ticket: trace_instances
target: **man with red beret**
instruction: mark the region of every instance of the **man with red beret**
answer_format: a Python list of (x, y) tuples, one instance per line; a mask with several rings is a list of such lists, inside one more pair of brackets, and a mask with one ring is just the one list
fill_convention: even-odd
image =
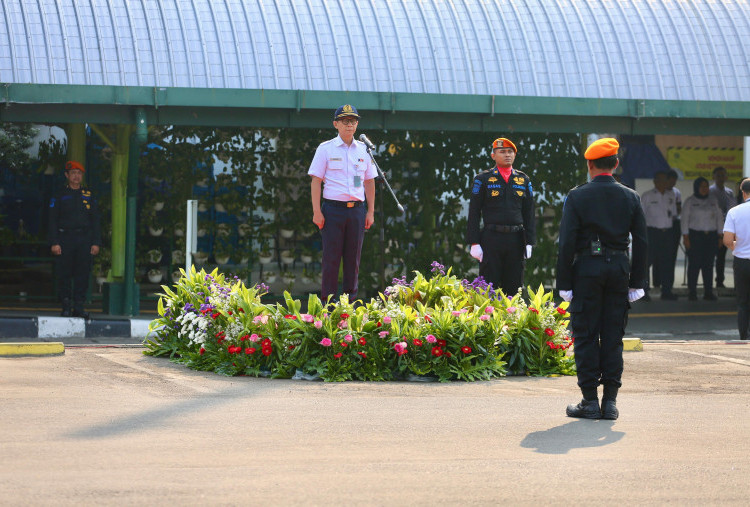
[[(491, 157), (495, 163), (495, 167), (474, 177), (470, 200), (467, 229), (467, 241), (471, 246), (471, 255), (480, 262), (479, 274), (496, 289), (501, 289), (505, 295), (514, 296), (523, 285), (523, 279), (525, 259), (530, 258), (535, 239), (534, 205), (532, 184), (527, 174), (512, 168), (517, 152), (515, 144), (506, 138), (497, 138), (492, 145)], [(484, 223), (484, 227), (480, 230), (480, 218)]]
[(83, 165), (76, 161), (68, 161), (65, 166), (66, 186), (55, 194), (50, 203), (48, 227), (48, 239), (53, 255), (58, 256), (57, 272), (59, 284), (58, 293), (62, 306), (61, 315), (88, 318), (88, 313), (84, 311), (84, 302), (89, 283), (92, 257), (100, 252), (101, 240), (100, 218), (97, 204), (90, 191), (82, 186), (83, 175), (85, 171)]
[[(579, 386), (583, 395), (582, 402), (567, 407), (567, 415), (571, 417), (617, 419), (616, 399), (623, 371), (622, 342), (630, 303), (642, 297), (647, 286), (647, 231), (645, 218), (639, 195), (634, 191), (615, 181), (612, 174), (619, 162), (617, 155), (619, 144), (614, 138), (602, 138), (591, 144), (585, 153), (590, 181), (571, 190), (565, 200), (560, 228), (556, 286), (562, 298), (570, 303), (571, 325)], [(603, 400), (600, 408), (597, 390), (603, 384)], [(628, 258), (629, 233), (632, 235), (632, 259)]]

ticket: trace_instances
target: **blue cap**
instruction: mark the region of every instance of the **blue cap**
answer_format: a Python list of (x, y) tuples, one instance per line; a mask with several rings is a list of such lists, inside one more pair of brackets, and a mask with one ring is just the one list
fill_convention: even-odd
[(334, 121), (335, 121), (341, 118), (347, 117), (351, 117), (360, 118), (360, 117), (355, 107), (347, 104), (341, 106), (335, 111), (334, 116)]

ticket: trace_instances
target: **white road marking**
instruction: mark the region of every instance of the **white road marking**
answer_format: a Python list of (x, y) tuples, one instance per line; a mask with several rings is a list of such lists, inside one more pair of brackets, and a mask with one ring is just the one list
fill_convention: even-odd
[(114, 358), (107, 354), (96, 354), (97, 356), (117, 364), (151, 375), (167, 380), (174, 383), (201, 393), (212, 394), (216, 394), (215, 390), (198, 385), (191, 381), (179, 375), (162, 370), (157, 372), (121, 358)]
[(679, 349), (670, 349), (676, 352), (704, 357), (738, 364), (746, 366), (750, 366), (750, 361), (724, 356), (712, 354), (707, 354)]

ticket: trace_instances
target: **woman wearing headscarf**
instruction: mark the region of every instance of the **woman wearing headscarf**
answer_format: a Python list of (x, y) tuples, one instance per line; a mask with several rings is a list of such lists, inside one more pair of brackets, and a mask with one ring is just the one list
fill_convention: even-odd
[(688, 258), (688, 265), (687, 278), (689, 293), (688, 299), (692, 301), (697, 300), (697, 281), (699, 272), (702, 273), (704, 288), (704, 300), (717, 300), (716, 296), (713, 291), (713, 264), (718, 247), (722, 242), (723, 216), (715, 197), (709, 194), (709, 184), (707, 178), (699, 177), (694, 182), (694, 193), (685, 200), (682, 207), (681, 231)]

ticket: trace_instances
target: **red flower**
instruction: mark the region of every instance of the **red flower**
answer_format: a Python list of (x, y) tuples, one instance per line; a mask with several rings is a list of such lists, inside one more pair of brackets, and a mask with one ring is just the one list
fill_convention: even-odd
[(555, 334), (553, 330), (549, 328), (547, 328), (544, 330), (545, 334), (546, 334), (551, 337)]
[(534, 313), (537, 314), (539, 314), (539, 311), (536, 309), (532, 307), (529, 307), (529, 310)]
[(559, 307), (557, 307), (556, 310), (560, 315), (564, 315), (568, 312), (566, 310)]
[(229, 314), (227, 315), (231, 315), (234, 313), (231, 311), (226, 312)]
[(467, 346), (463, 346), (462, 348), (461, 346), (461, 351), (465, 354), (469, 354), (473, 351), (472, 350), (471, 348)]
[(422, 346), (423, 344), (422, 340), (418, 339), (413, 339), (413, 344), (416, 346)]
[(349, 316), (350, 315), (346, 313), (342, 313), (340, 317), (341, 319), (342, 320), (347, 319)]
[(382, 326), (382, 322), (377, 322), (377, 326), (375, 327), (380, 327)]
[(438, 346), (441, 347), (446, 347), (447, 345), (447, 341), (442, 339), (438, 339), (437, 342)]
[(235, 347), (233, 346), (229, 346), (228, 349), (227, 349), (230, 354), (233, 354), (235, 349)]
[(244, 309), (242, 308), (238, 308), (238, 312), (240, 313), (244, 313)]
[(364, 337), (360, 337), (358, 340), (358, 343), (361, 345), (365, 345), (367, 342), (365, 338)]
[(557, 348), (555, 344), (551, 341), (547, 341), (546, 343), (549, 347), (551, 349), (555, 349)]
[(214, 313), (212, 313), (212, 318), (215, 319), (220, 316), (220, 313), (216, 312)]
[(539, 330), (539, 327), (531, 327), (531, 330)]
[(295, 346), (296, 345), (289, 345), (288, 348), (289, 351), (294, 350)]
[(263, 347), (262, 350), (262, 354), (265, 356), (270, 356), (273, 350), (272, 347), (268, 346), (269, 347)]
[(255, 353), (257, 349), (253, 347), (249, 347), (245, 349), (245, 354), (250, 355), (254, 354)]
[(334, 354), (334, 358), (338, 359), (342, 357), (343, 355), (344, 354), (340, 352), (336, 354)]
[(203, 355), (205, 352), (205, 348), (202, 347), (199, 352), (200, 355)]
[(294, 315), (288, 314), (283, 318), (288, 319), (296, 320), (298, 318)]
[(432, 323), (432, 321), (430, 315), (425, 314), (424, 319), (425, 317), (425, 319), (428, 323)]
[(443, 355), (443, 350), (439, 347), (437, 346), (432, 348), (432, 355), (436, 357), (439, 357)]
[(365, 352), (359, 351), (356, 353), (359, 354), (362, 358), (366, 358), (367, 356)]
[(201, 313), (204, 315), (212, 310), (209, 309), (211, 308), (207, 308), (203, 310), (201, 310)]
[(221, 344), (221, 343), (226, 340), (225, 339), (224, 337), (219, 337), (217, 340), (217, 344)]
[(265, 339), (261, 341), (261, 345), (263, 348), (267, 347), (271, 347), (271, 340), (267, 338), (265, 338)]
[(348, 345), (345, 341), (341, 341), (340, 344), (343, 347), (347, 347)]
[(451, 358), (449, 357), (453, 357), (452, 356), (451, 352), (445, 352), (446, 357)]
[(240, 341), (245, 341), (249, 339), (249, 335), (245, 334), (247, 335), (243, 335), (240, 339)]

